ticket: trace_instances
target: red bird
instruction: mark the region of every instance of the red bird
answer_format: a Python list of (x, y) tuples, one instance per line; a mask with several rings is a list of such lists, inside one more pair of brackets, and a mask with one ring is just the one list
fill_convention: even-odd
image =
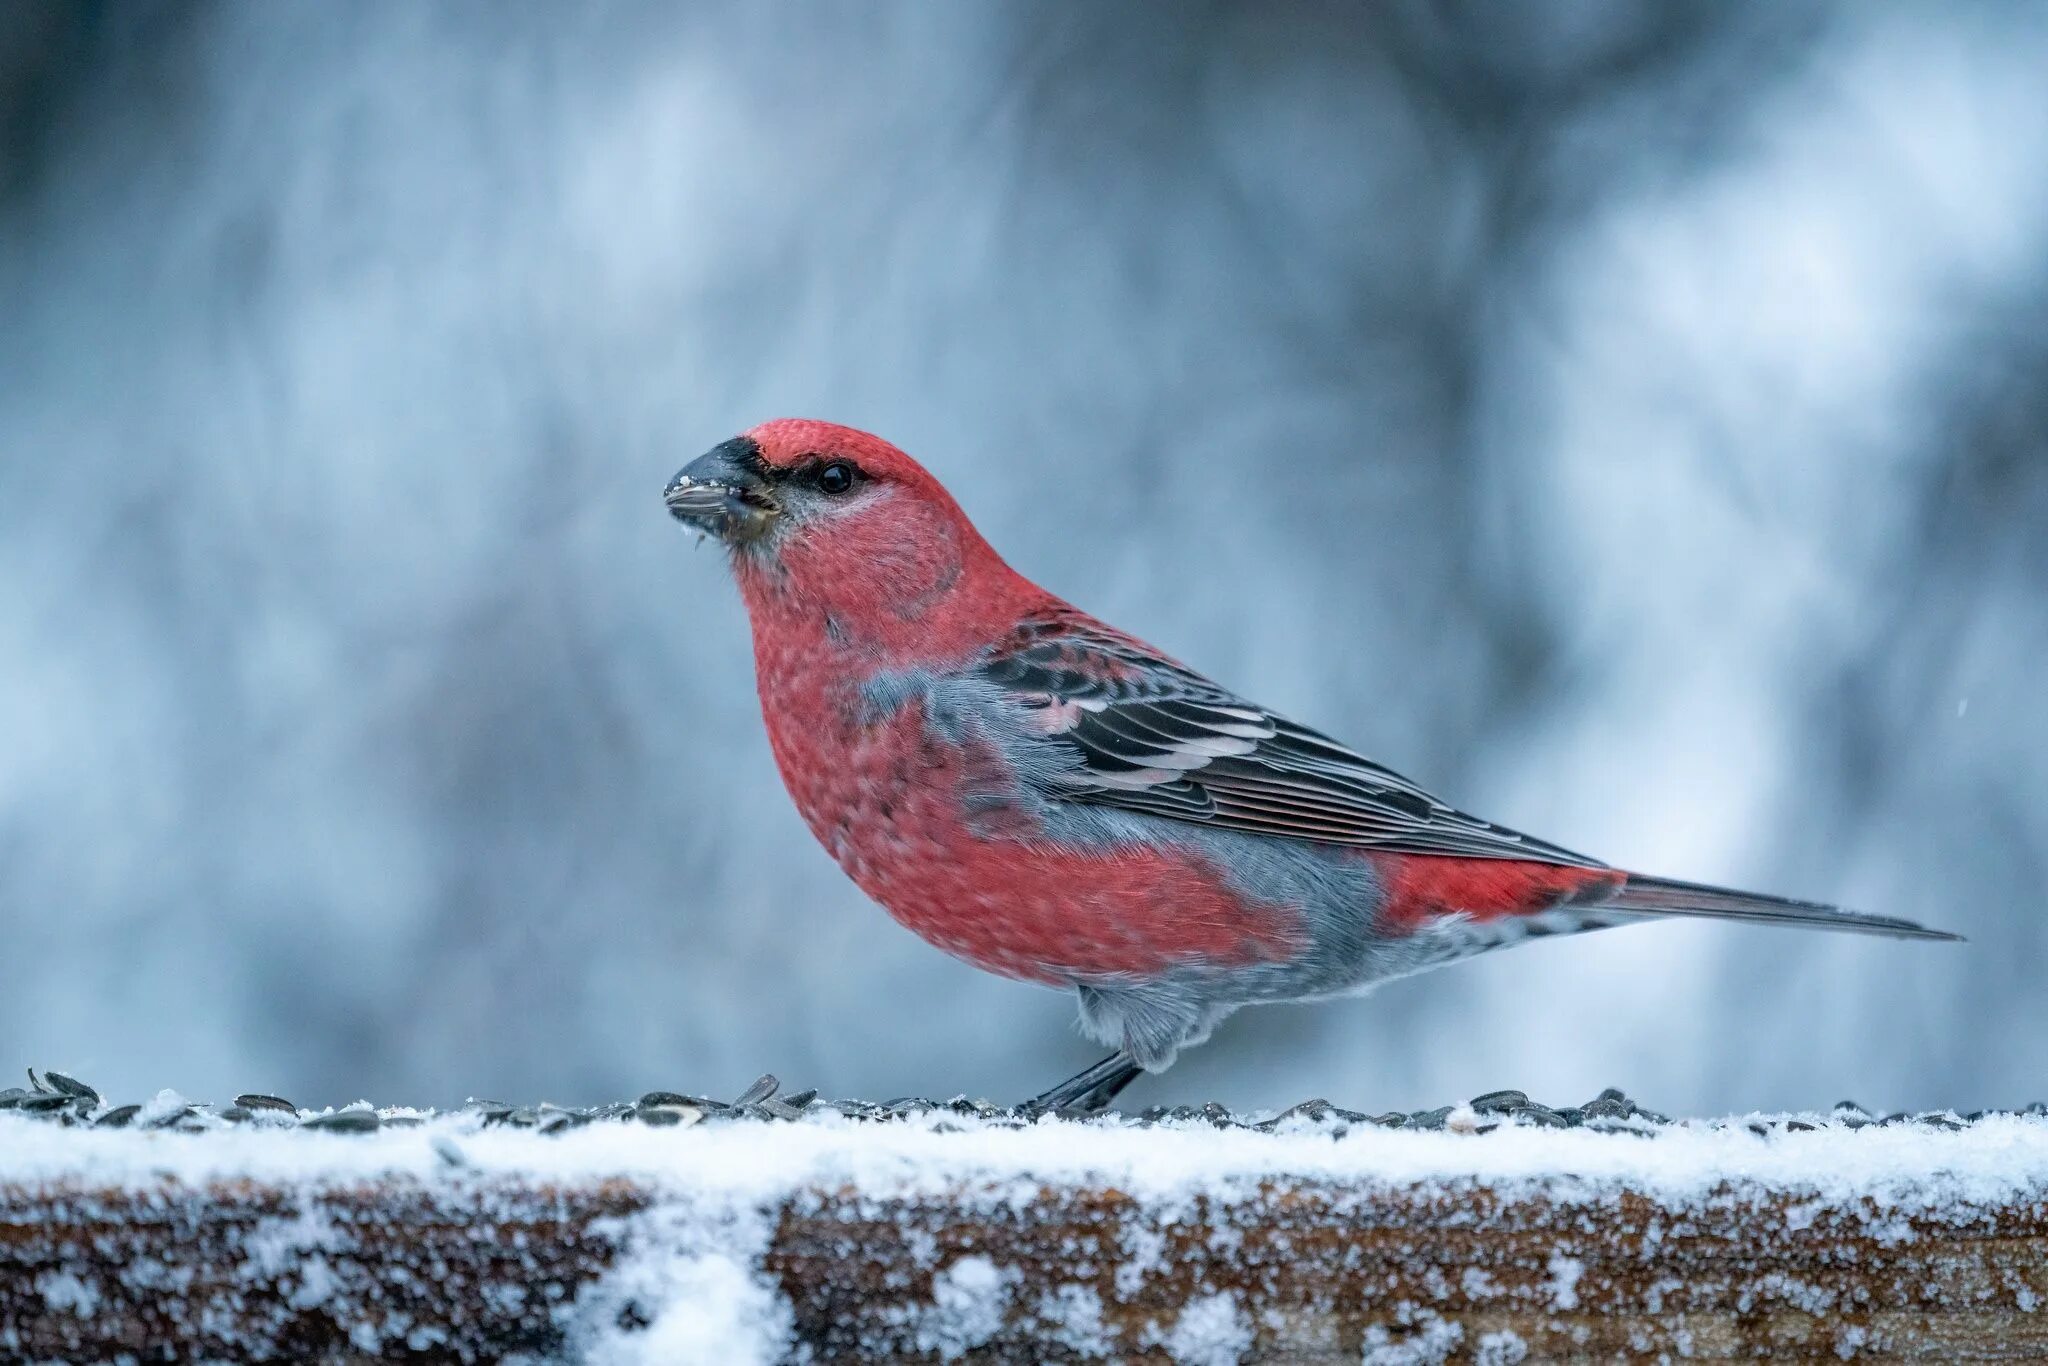
[(665, 491), (672, 515), (723, 540), (751, 618), (759, 693), (777, 766), (808, 827), (858, 885), (903, 924), (943, 950), (991, 972), (1076, 992), (1083, 1031), (1117, 1051), (1028, 1104), (1044, 1111), (1104, 1107), (1140, 1070), (1160, 1071), (1242, 1005), (1335, 996), (1521, 940), (1681, 915), (1941, 940), (1958, 937), (1898, 919), (1630, 873), (1460, 812), (1388, 768), (1236, 694), (1031, 583), (1001, 560), (935, 478), (902, 451), (870, 434), (814, 420), (775, 420), (720, 445), (682, 470)]

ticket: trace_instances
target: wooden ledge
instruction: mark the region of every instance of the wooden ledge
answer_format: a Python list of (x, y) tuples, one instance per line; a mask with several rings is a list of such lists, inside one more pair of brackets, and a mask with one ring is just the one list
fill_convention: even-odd
[(667, 1128), (596, 1126), (558, 1138), (484, 1131), (443, 1121), (385, 1134), (67, 1134), (0, 1116), (0, 1358), (482, 1361), (640, 1350), (646, 1360), (809, 1356), (820, 1360), (1429, 1361), (1638, 1356), (1983, 1359), (2048, 1358), (2048, 1122), (2024, 1118), (1887, 1135), (1838, 1127), (1755, 1136), (1739, 1126), (1655, 1136), (1578, 1133), (1256, 1135), (1047, 1122), (1026, 1130), (805, 1122)]

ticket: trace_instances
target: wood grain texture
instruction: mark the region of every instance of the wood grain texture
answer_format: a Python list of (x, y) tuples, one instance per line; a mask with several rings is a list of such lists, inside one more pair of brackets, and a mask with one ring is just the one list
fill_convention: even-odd
[[(1190, 1305), (1236, 1317), (1255, 1361), (1437, 1360), (1612, 1359), (1619, 1357), (2041, 1359), (2048, 1347), (2048, 1203), (2039, 1201), (1917, 1215), (1736, 1184), (1675, 1210), (1637, 1193), (1507, 1196), (1461, 1183), (1374, 1189), (1270, 1182), (1243, 1198), (1154, 1208), (1114, 1190), (1041, 1189), (1035, 1196), (876, 1199), (850, 1189), (803, 1192), (770, 1211), (773, 1234), (762, 1265), (792, 1307), (796, 1341), (818, 1360), (932, 1360), (949, 1347), (981, 1361), (1166, 1360)], [(0, 1184), (0, 1358), (78, 1361), (107, 1359), (480, 1360), (571, 1351), (571, 1310), (676, 1195), (619, 1179), (562, 1185), (480, 1176), (430, 1181), (402, 1178), (286, 1189), (244, 1180), (138, 1189)], [(987, 1258), (1004, 1286), (998, 1325), (971, 1344), (934, 1331), (935, 1281), (966, 1258)], [(613, 1316), (630, 1330), (638, 1310), (628, 1301)]]

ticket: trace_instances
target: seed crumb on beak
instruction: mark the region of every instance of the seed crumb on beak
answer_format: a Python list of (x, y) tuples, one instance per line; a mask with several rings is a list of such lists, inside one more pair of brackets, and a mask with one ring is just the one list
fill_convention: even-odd
[(757, 488), (742, 479), (702, 478), (685, 473), (677, 476), (665, 489), (665, 502), (672, 516), (701, 534), (712, 535), (734, 546), (748, 542), (761, 536), (781, 509), (765, 489)]

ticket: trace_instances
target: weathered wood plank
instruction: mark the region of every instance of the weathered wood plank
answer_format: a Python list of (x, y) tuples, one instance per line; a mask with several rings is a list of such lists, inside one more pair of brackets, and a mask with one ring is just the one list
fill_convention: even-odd
[[(1481, 1182), (1341, 1183), (1274, 1178), (1237, 1197), (1155, 1202), (1113, 1190), (1048, 1186), (991, 1200), (984, 1189), (875, 1196), (849, 1186), (789, 1192), (769, 1212), (766, 1252), (742, 1251), (786, 1300), (791, 1339), (822, 1359), (927, 1360), (953, 1350), (977, 1360), (1167, 1360), (1204, 1342), (1262, 1361), (1356, 1361), (1376, 1346), (1388, 1360), (1604, 1358), (1640, 1355), (2043, 1359), (2048, 1347), (2048, 1198), (1903, 1210), (1732, 1181), (1677, 1207), (1635, 1190), (1500, 1193)], [(571, 1352), (594, 1327), (626, 1332), (661, 1309), (593, 1294), (626, 1257), (703, 1255), (703, 1222), (685, 1245), (660, 1246), (661, 1217), (690, 1205), (687, 1188), (622, 1178), (559, 1181), (460, 1171), (336, 1181), (0, 1182), (0, 1355), (10, 1359), (470, 1359)]]

